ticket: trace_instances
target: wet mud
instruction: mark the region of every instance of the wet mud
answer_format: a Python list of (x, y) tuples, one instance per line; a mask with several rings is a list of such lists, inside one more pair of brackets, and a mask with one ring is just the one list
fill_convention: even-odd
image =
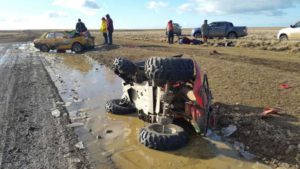
[[(70, 169), (83, 168), (88, 168), (89, 165), (86, 159), (84, 150), (79, 150), (74, 146), (78, 141), (77, 137), (72, 129), (66, 127), (70, 122), (66, 110), (62, 106), (55, 103), (61, 101), (61, 99), (57, 90), (44, 67), (41, 57), (32, 49), (30, 44), (5, 44), (0, 47), (0, 105), (0, 169), (40, 168), (66, 168)], [(60, 118), (54, 118), (51, 113), (55, 109), (62, 114)]]
[(122, 94), (121, 81), (110, 69), (88, 57), (84, 55), (66, 54), (45, 54), (45, 58), (48, 63), (49, 71), (58, 88), (63, 99), (67, 104), (67, 108), (70, 113), (70, 116), (73, 122), (81, 125), (76, 128), (76, 132), (84, 144), (88, 151), (91, 162), (95, 168), (121, 168), (125, 169), (154, 168), (243, 168), (259, 168), (263, 169), (268, 167), (255, 161), (249, 161), (242, 158), (236, 150), (234, 150), (231, 144), (221, 141), (217, 141), (199, 136), (190, 131), (190, 141), (188, 145), (178, 150), (165, 152), (157, 151), (146, 148), (138, 142), (138, 135), (140, 128), (146, 124), (137, 118), (135, 114), (124, 116), (113, 115), (105, 112), (104, 106), (106, 101), (110, 99), (120, 98)]

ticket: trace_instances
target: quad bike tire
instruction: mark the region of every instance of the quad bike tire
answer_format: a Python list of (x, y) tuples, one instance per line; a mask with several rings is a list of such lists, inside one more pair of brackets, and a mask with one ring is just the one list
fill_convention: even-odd
[(113, 69), (114, 71), (120, 73), (118, 74), (127, 75), (134, 75), (137, 70), (137, 66), (132, 62), (129, 60), (122, 58), (116, 58), (113, 62)]
[(154, 57), (149, 59), (148, 59), (145, 64), (145, 74), (148, 79), (153, 81), (155, 85), (160, 86), (165, 84), (168, 82), (174, 82), (192, 80), (194, 76), (194, 65), (193, 60), (185, 58), (164, 58)]
[(162, 125), (160, 124), (155, 123), (147, 126), (141, 129), (139, 135), (139, 142), (149, 148), (162, 151), (175, 150), (180, 148), (184, 146), (188, 143), (188, 136), (184, 129), (179, 126), (172, 124), (165, 125), (165, 133), (162, 132)]
[(136, 108), (133, 106), (129, 104), (123, 105), (119, 104), (121, 103), (121, 99), (116, 99), (108, 101), (107, 100), (105, 107), (106, 111), (112, 113), (112, 114), (116, 114), (120, 115), (127, 114), (135, 113), (136, 112)]

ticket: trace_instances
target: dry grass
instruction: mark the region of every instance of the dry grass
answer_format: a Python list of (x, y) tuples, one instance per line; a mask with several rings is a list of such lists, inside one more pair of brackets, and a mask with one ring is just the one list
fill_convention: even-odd
[[(224, 46), (225, 43), (232, 42), (235, 47), (244, 48), (254, 48), (263, 50), (278, 51), (287, 51), (295, 53), (300, 51), (300, 42), (294, 42), (290, 41), (284, 42), (279, 42), (276, 38), (278, 31), (282, 28), (249, 28), (248, 32), (248, 36), (240, 38), (236, 40), (216, 39), (211, 39), (208, 44), (204, 44), (205, 47), (212, 46), (221, 47), (219, 46)], [(141, 30), (137, 31), (116, 31), (114, 36), (121, 39), (126, 40), (132, 40), (152, 42), (166, 42), (166, 36), (164, 30)], [(190, 37), (191, 29), (183, 29), (183, 35)], [(100, 36), (97, 32), (93, 32), (96, 36)], [(175, 38), (175, 42), (178, 42), (178, 38)]]

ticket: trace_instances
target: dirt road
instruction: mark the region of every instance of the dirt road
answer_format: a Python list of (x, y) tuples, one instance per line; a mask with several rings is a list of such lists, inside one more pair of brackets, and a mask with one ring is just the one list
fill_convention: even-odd
[[(84, 168), (88, 167), (84, 154), (85, 153), (76, 149), (74, 145), (78, 142), (77, 138), (72, 129), (65, 126), (70, 123), (66, 111), (63, 107), (55, 104), (61, 99), (55, 87), (43, 65), (40, 56), (33, 51), (27, 50), (27, 44), (23, 45), (2, 44), (0, 47), (0, 77), (1, 81), (0, 86), (0, 169), (30, 169), (37, 168), (41, 169), (54, 168)], [(63, 116), (59, 118), (54, 118), (51, 114), (52, 109), (59, 109)]]

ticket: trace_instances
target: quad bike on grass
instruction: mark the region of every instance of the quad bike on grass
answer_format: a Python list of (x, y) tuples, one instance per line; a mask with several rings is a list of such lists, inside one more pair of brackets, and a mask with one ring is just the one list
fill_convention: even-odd
[(174, 150), (182, 147), (188, 143), (188, 136), (185, 130), (180, 126), (173, 124), (173, 120), (179, 118), (184, 119), (191, 123), (197, 133), (205, 135), (208, 129), (215, 125), (215, 118), (211, 110), (211, 103), (212, 97), (208, 82), (207, 75), (201, 73), (198, 65), (193, 59), (177, 57), (167, 58), (153, 57), (144, 62), (134, 63), (128, 60), (121, 58), (114, 59), (113, 69), (116, 74), (123, 79), (123, 95), (121, 99), (110, 100), (106, 104), (106, 111), (115, 114), (126, 114), (138, 112), (139, 118), (150, 124), (140, 130), (139, 135), (139, 141), (147, 147), (158, 150)]

